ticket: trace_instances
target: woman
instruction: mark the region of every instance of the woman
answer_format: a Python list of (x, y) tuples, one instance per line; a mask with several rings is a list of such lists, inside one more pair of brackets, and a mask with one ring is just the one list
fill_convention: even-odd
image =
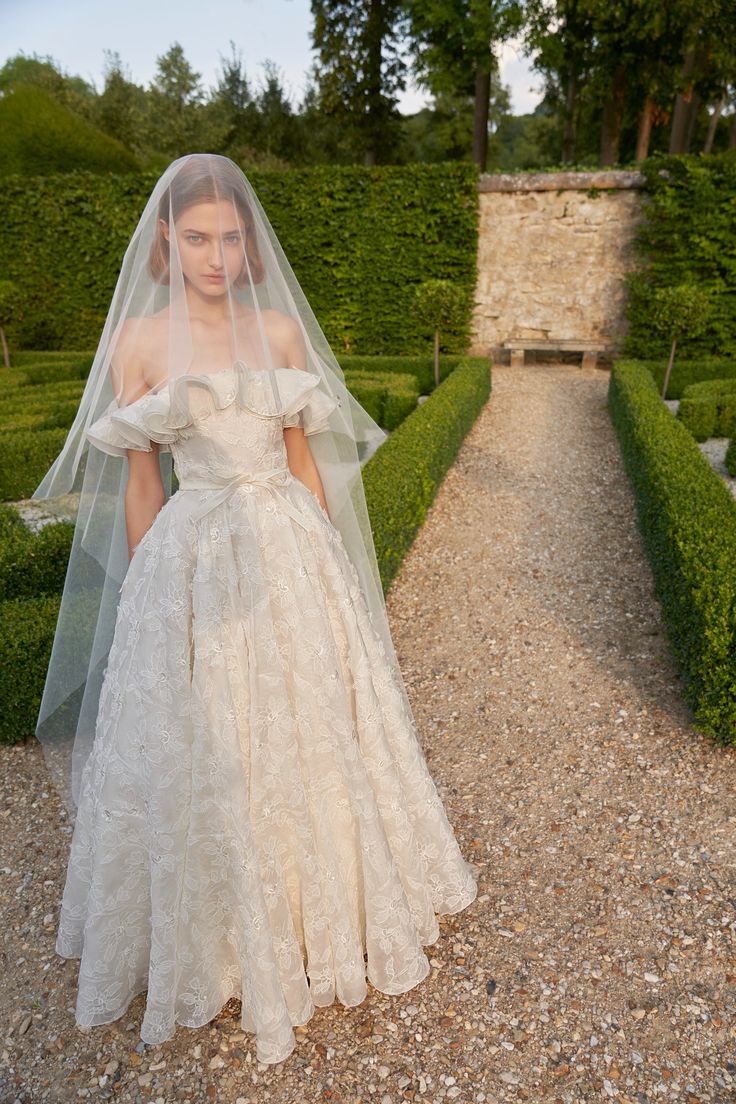
[[(34, 494), (39, 499), (70, 491), (84, 467), (77, 524), (36, 734), (75, 822), (56, 945), (59, 955), (80, 958), (76, 1021), (85, 1028), (118, 1019), (138, 992), (148, 990), (140, 1038), (162, 1044), (180, 1025), (202, 1027), (234, 996), (242, 999), (242, 1028), (255, 1034), (258, 1061), (281, 1062), (296, 1045), (292, 1026), (306, 1023), (317, 1006), (363, 1002), (369, 981), (383, 993), (400, 994), (421, 982), (430, 968), (422, 947), (438, 938), (436, 914), (461, 911), (477, 894), (471, 868), (463, 859), (424, 760), (388, 627), (360, 475), (360, 461), (385, 435), (348, 392), (337, 363), (248, 181), (232, 160), (196, 153), (175, 160), (158, 181), (129, 245), (78, 413), (62, 452)], [(179, 488), (170, 494), (173, 459)]]

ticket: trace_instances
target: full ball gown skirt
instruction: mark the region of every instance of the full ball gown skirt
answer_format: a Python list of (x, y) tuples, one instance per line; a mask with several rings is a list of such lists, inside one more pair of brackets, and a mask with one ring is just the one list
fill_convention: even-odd
[(293, 1027), (309, 1020), (316, 1006), (360, 1004), (367, 995), (367, 979), (384, 994), (401, 994), (421, 982), (430, 969), (423, 947), (440, 936), (436, 916), (465, 909), (478, 892), (471, 866), (464, 860), (425, 762), (412, 718), (369, 616), (356, 572), (339, 535), (312, 492), (288, 470), (282, 427), (299, 423), (307, 435), (324, 430), (335, 400), (319, 388), (320, 376), (294, 368), (276, 369), (288, 409), (272, 418), (247, 409), (248, 381), (239, 362), (233, 368), (203, 376), (184, 376), (122, 409), (114, 405), (86, 431), (91, 442), (111, 454), (150, 449), (152, 439), (173, 453), (180, 489), (165, 503), (133, 554), (120, 593), (115, 631), (101, 690), (94, 743), (84, 767), (56, 943), (60, 956), (80, 959), (75, 1022), (87, 1028), (119, 1019), (137, 993), (148, 990), (140, 1038), (151, 1045), (171, 1039), (177, 1024), (197, 1028), (211, 1021), (232, 996), (242, 999), (242, 1029), (255, 1034), (257, 1060), (280, 1063), (295, 1046)]

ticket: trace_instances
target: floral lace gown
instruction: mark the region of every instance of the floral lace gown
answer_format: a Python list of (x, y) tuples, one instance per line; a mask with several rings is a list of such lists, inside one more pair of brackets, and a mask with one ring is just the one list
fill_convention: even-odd
[[(275, 418), (256, 414), (238, 402), (237, 366), (205, 376), (185, 376), (125, 407), (112, 406), (86, 431), (91, 442), (111, 454), (150, 449), (152, 439), (172, 452), (180, 488), (164, 505), (134, 552), (121, 589), (115, 631), (99, 701), (95, 741), (84, 768), (55, 950), (66, 958), (81, 958), (75, 1020), (84, 1028), (117, 1020), (137, 994), (148, 990), (140, 1039), (158, 1045), (173, 1036), (176, 1023), (194, 1028), (207, 1024), (233, 995), (242, 999), (242, 1028), (255, 1034), (257, 1060), (278, 1063), (295, 1047), (293, 1027), (309, 1020), (316, 1006), (360, 1004), (367, 995), (367, 979), (384, 994), (401, 994), (424, 980), (430, 968), (423, 947), (439, 938), (436, 913), (456, 913), (474, 900), (477, 884), (458, 846), (419, 746), (413, 721), (371, 622), (352, 561), (315, 495), (288, 470), (282, 426), (301, 425), (307, 435), (324, 430), (335, 400), (319, 388), (320, 376), (294, 368), (276, 369), (287, 410)], [(263, 476), (222, 490), (212, 488), (212, 471)]]

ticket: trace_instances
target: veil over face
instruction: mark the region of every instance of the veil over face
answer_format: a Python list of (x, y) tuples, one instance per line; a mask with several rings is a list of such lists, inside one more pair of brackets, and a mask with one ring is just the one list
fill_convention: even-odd
[(128, 480), (128, 451), (106, 439), (104, 427), (124, 407), (148, 395), (146, 419), (146, 451), (158, 451), (158, 464), (147, 468), (163, 486), (165, 501), (172, 493), (171, 426), (186, 426), (193, 388), (179, 383), (225, 371), (234, 373), (238, 403), (263, 417), (281, 417), (288, 407), (291, 371), (312, 372), (331, 409), (326, 429), (307, 439), (322, 481), (329, 513), (355, 566), (375, 628), (398, 675), (398, 666), (391, 639), (361, 476), (361, 464), (387, 435), (346, 388), (342, 371), (284, 253), (257, 196), (242, 170), (226, 156), (191, 153), (172, 162), (157, 182), (130, 240), (74, 423), (60, 453), (32, 495), (33, 500), (73, 494), (79, 497), (74, 536), (36, 729), (53, 780), (71, 816), (75, 817), (82, 770), (93, 744), (100, 689), (113, 636), (121, 586), (129, 564), (125, 503)]

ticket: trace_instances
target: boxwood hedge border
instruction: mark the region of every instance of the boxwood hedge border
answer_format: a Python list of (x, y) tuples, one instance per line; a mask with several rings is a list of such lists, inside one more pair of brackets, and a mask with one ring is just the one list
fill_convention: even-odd
[(364, 467), (363, 480), (383, 589), (387, 592), (431, 505), (441, 481), (454, 460), (458, 450), (491, 393), (492, 366), (489, 358), (468, 358), (461, 361), (450, 375), (396, 429)]
[(614, 361), (609, 381), (608, 407), (620, 444), (624, 465), (634, 493), (639, 525), (653, 573), (657, 597), (661, 605), (669, 647), (681, 674), (685, 699), (693, 711), (695, 727), (721, 745), (736, 744), (736, 501), (699, 449), (692, 435), (662, 402), (650, 370), (640, 362), (624, 359)]

